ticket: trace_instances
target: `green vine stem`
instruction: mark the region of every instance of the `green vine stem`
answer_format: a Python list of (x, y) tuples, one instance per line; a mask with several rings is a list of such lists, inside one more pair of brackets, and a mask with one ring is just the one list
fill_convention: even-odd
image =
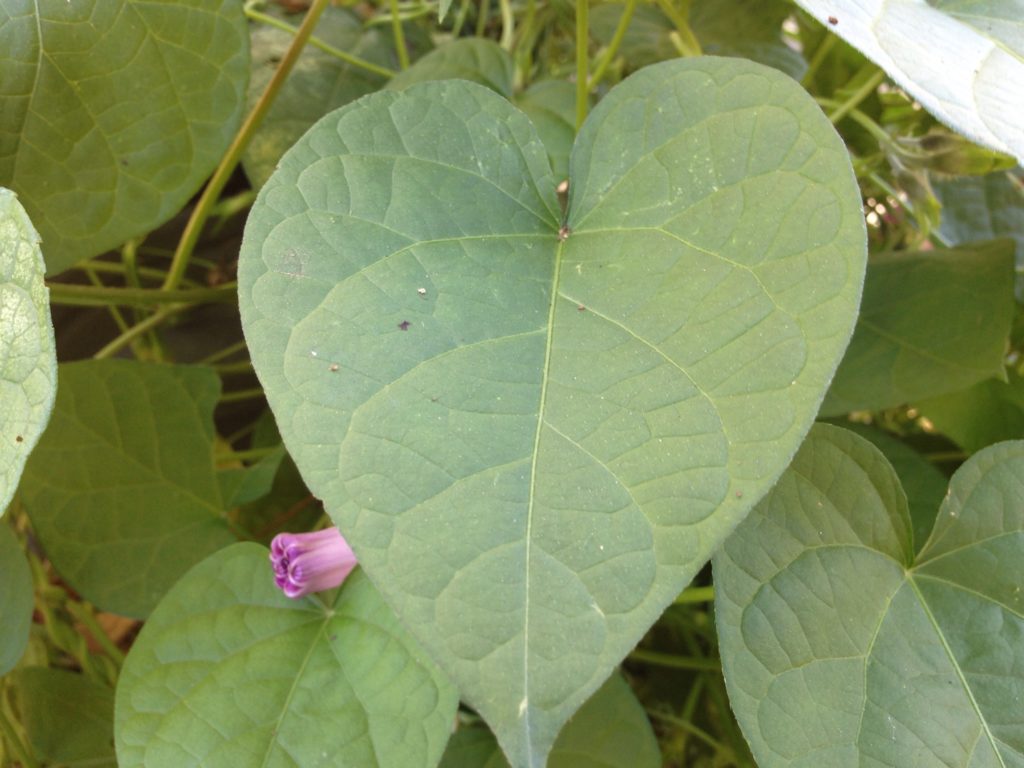
[(233, 391), (222, 394), (219, 400), (219, 403), (236, 402), (264, 397), (264, 391), (262, 387), (255, 387), (253, 388)]
[(93, 306), (128, 305), (143, 306), (167, 303), (231, 302), (237, 299), (237, 285), (232, 281), (216, 287), (208, 288), (161, 289), (149, 288), (128, 288), (106, 286), (57, 283), (48, 283), (51, 304), (78, 306)]
[(588, 82), (588, 91), (592, 90), (600, 82), (609, 66), (617, 54), (628, 28), (638, 0), (627, 0), (626, 4), (612, 39), (606, 49), (598, 60)]
[(719, 742), (702, 729), (690, 722), (656, 710), (646, 709), (647, 713), (654, 719), (668, 723), (686, 732), (707, 744), (719, 755), (728, 759), (733, 757), (733, 750), (726, 745)]
[(866, 80), (851, 96), (828, 115), (828, 119), (835, 125), (863, 102), (869, 95), (875, 91), (878, 86), (886, 77), (884, 70), (878, 69), (875, 73)]
[(677, 605), (696, 604), (713, 602), (714, 598), (714, 586), (705, 586), (703, 587), (691, 587), (686, 589), (678, 596), (674, 602)]
[(505, 50), (511, 52), (513, 48), (515, 29), (514, 17), (510, 0), (499, 0), (500, 10), (502, 22), (502, 32), (500, 40), (500, 46)]
[(18, 735), (3, 708), (0, 706), (0, 729), (15, 755), (24, 768), (39, 768), (39, 764)]
[(408, 52), (398, 4), (398, 0), (390, 0), (391, 27), (395, 46), (398, 57), (400, 67), (403, 71), (408, 68), (410, 64)]
[(721, 665), (718, 659), (702, 657), (687, 657), (641, 649), (636, 649), (629, 654), (628, 658), (632, 661), (685, 670), (721, 672)]
[(71, 616), (88, 630), (89, 634), (119, 668), (123, 665), (125, 655), (112, 641), (96, 621), (92, 607), (86, 604), (80, 604), (69, 599), (65, 604), (65, 608)]
[[(350, 65), (368, 72), (388, 78), (394, 77), (395, 71), (368, 61), (329, 44), (320, 38), (310, 35), (307, 43)], [(299, 28), (274, 17), (252, 8), (247, 5), (245, 9), (246, 16), (250, 19), (295, 35), (299, 32)]]
[(174, 254), (163, 288), (168, 291), (176, 289), (183, 278), (203, 227), (220, 194), (241, 158), (242, 154), (276, 97), (298, 59), (317, 22), (329, 3), (329, 0), (314, 0), (292, 42), (266, 88), (249, 114), (211, 177), (190, 216)]
[(579, 131), (587, 115), (589, 103), (589, 62), (588, 57), (589, 35), (589, 0), (577, 0), (575, 13), (576, 18), (576, 131)]
[(657, 0), (658, 7), (672, 22), (675, 27), (675, 33), (670, 36), (676, 48), (682, 56), (691, 57), (702, 55), (702, 47), (693, 32), (686, 17), (678, 10), (670, 0)]
[(151, 329), (158, 326), (169, 318), (191, 308), (193, 304), (173, 304), (165, 305), (148, 317), (128, 329), (110, 342), (93, 355), (93, 359), (103, 359), (110, 358), (128, 344)]

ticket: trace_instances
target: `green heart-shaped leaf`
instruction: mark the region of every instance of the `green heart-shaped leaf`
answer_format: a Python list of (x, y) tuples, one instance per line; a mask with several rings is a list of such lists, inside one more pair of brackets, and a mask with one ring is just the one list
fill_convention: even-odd
[(436, 766), (448, 739), (458, 702), (454, 687), (422, 652), (359, 570), (355, 571), (327, 605), (315, 596), (291, 601), (275, 586), (266, 548), (245, 542), (220, 551), (193, 568), (176, 584), (147, 621), (122, 670), (116, 695), (115, 727), (118, 761), (121, 768), (189, 768), (195, 766), (331, 766), (340, 768)]
[(39, 236), (14, 193), (0, 187), (0, 517), (4, 514), (16, 490), (27, 459), (47, 424), (52, 410), (56, 391), (57, 365), (54, 336), (49, 307), (49, 295), (43, 279), (45, 267), (39, 245)]
[(17, 191), (46, 243), (47, 268), (52, 274), (155, 228), (179, 211), (219, 161), (241, 119), (249, 65), (246, 20), (238, 0), (73, 0), (13, 0), (0, 6), (0, 56), (4, 74), (0, 89), (0, 183)]
[(1024, 507), (1024, 441), (1002, 443), (978, 453), (955, 473), (928, 541), (915, 558), (907, 503), (893, 469), (873, 446), (850, 432), (823, 425), (816, 427), (774, 489), (744, 521), (715, 558), (716, 609), (723, 661), (731, 702), (760, 766), (1014, 766), (1024, 764)]
[(739, 60), (695, 59), (649, 67), (609, 93), (585, 123), (571, 157), (569, 215), (564, 228), (544, 147), (526, 116), (486, 88), (463, 82), (432, 83), (370, 95), (322, 119), (285, 157), (257, 200), (247, 226), (238, 275), (243, 323), (256, 367), (290, 453), (386, 598), (488, 721), (514, 766), (541, 765), (563, 723), (598, 686), (781, 472), (807, 430), (851, 331), (862, 282), (865, 238), (858, 194), (844, 147), (808, 95), (779, 72)]

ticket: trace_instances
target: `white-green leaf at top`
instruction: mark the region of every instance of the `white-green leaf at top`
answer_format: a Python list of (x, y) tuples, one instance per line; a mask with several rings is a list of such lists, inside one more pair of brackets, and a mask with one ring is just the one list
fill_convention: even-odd
[(906, 499), (893, 470), (876, 448), (851, 432), (819, 424), (773, 490), (744, 521), (715, 558), (716, 620), (730, 701), (760, 767), (946, 766), (950, 768), (1007, 767), (1024, 764), (1024, 441), (1000, 443), (976, 454), (954, 474), (927, 543), (914, 557)]
[(810, 14), (882, 67), (886, 73), (940, 120), (975, 141), (1024, 161), (1024, 29), (1024, 5), (1018, 0), (796, 0)]
[(16, 190), (44, 240), (48, 272), (54, 273), (147, 232), (175, 215), (216, 165), (240, 122), (248, 73), (248, 37), (241, 2), (234, 0), (4, 0), (0, 5), (0, 183)]
[(589, 116), (572, 151), (568, 218), (564, 228), (545, 149), (529, 120), (505, 99), (475, 84), (449, 81), (370, 95), (322, 119), (285, 157), (257, 200), (247, 224), (239, 271), (241, 311), (249, 348), (290, 454), (389, 602), (492, 727), (513, 766), (541, 766), (562, 725), (601, 683), (785, 467), (809, 426), (852, 329), (862, 281), (866, 236), (847, 152), (808, 94), (779, 72), (740, 59), (675, 60), (645, 69), (610, 92)]
[(44, 430), (52, 410), (56, 389), (57, 367), (53, 329), (49, 309), (49, 295), (43, 279), (45, 268), (37, 232), (13, 192), (0, 187), (0, 517), (4, 514), (17, 487), (26, 460)]

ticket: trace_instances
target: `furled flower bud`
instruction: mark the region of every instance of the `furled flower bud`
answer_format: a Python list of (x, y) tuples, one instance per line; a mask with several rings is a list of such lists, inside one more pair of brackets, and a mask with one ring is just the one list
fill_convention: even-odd
[(333, 527), (316, 532), (295, 534), (289, 533), (278, 534), (271, 543), (270, 559), (273, 566), (276, 584), (288, 598), (296, 598), (339, 586), (357, 564), (355, 555), (337, 528)]

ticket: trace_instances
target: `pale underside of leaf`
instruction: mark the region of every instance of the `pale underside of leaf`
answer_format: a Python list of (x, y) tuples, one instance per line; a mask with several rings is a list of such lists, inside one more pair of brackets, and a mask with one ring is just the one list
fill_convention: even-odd
[(932, 0), (796, 0), (812, 15), (884, 69), (890, 76), (939, 119), (978, 143), (1012, 155), (1024, 163), (1024, 124), (1019, 117), (1024, 113), (1024, 19), (1019, 2)]

